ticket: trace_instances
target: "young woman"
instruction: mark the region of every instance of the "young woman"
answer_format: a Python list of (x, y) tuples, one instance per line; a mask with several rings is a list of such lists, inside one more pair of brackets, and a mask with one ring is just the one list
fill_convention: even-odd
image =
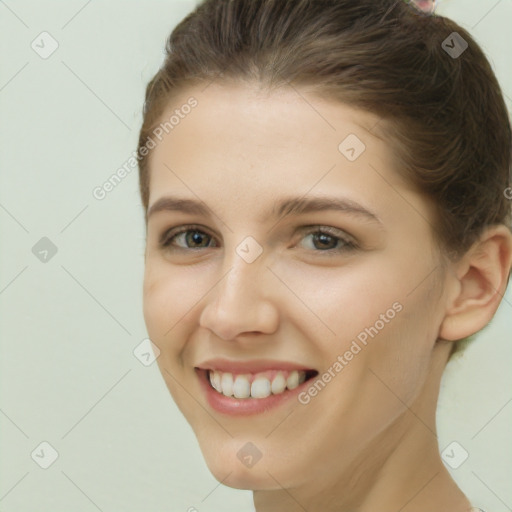
[(168, 40), (166, 61), (148, 85), (139, 143), (140, 187), (147, 225), (144, 289), (144, 316), (150, 338), (160, 351), (157, 362), (171, 394), (194, 431), (211, 473), (226, 486), (253, 490), (256, 511), (417, 512), (467, 512), (473, 506), (451, 478), (441, 458), (436, 433), (436, 408), (441, 377), (449, 358), (462, 341), (490, 323), (506, 290), (512, 264), (511, 203), (511, 128), (502, 93), (487, 58), (471, 36), (452, 21), (400, 0), (205, 0), (176, 27)]

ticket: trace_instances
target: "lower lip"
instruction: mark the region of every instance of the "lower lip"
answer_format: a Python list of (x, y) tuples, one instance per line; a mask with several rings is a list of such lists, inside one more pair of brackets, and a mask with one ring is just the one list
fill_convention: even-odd
[(218, 412), (229, 415), (238, 416), (242, 416), (258, 414), (275, 408), (295, 398), (304, 389), (309, 386), (309, 379), (292, 390), (287, 390), (282, 393), (259, 399), (252, 398), (240, 399), (225, 396), (217, 391), (211, 386), (208, 375), (208, 370), (195, 369), (198, 376), (201, 386), (205, 393), (208, 403), (212, 409)]

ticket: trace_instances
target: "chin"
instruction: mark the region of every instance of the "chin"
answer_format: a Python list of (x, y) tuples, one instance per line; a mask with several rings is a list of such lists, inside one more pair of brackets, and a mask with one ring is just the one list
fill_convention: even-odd
[(242, 462), (243, 456), (239, 457), (240, 445), (245, 446), (246, 442), (235, 439), (226, 442), (221, 446), (216, 447), (209, 443), (209, 439), (205, 439), (199, 442), (202, 453), (207, 466), (213, 476), (224, 485), (233, 488), (243, 490), (275, 490), (280, 488), (276, 481), (272, 477), (269, 472), (274, 475), (276, 479), (280, 481), (278, 470), (268, 468), (268, 464), (264, 460), (264, 456), (251, 466), (251, 459), (247, 460), (246, 463)]
[(243, 490), (266, 490), (277, 489), (276, 483), (266, 471), (264, 467), (258, 465), (252, 468), (246, 468), (237, 460), (238, 463), (223, 463), (221, 458), (211, 459), (205, 458), (207, 466), (214, 477), (224, 485), (233, 488)]

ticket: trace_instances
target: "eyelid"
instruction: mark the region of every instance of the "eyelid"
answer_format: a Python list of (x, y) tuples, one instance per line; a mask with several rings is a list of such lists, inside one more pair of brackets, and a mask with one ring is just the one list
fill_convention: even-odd
[(332, 236), (343, 240), (343, 241), (356, 243), (355, 238), (345, 231), (339, 228), (331, 226), (319, 224), (313, 224), (309, 225), (305, 225), (298, 228), (297, 232), (301, 233), (306, 232), (310, 233), (321, 232), (325, 233)]

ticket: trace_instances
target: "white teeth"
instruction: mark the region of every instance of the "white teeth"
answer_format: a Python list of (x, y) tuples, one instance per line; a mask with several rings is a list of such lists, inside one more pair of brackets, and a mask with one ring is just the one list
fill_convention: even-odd
[(282, 372), (279, 372), (272, 381), (271, 388), (273, 394), (278, 394), (283, 392), (286, 388), (286, 380)]
[(233, 394), (233, 377), (231, 373), (223, 373), (221, 377), (221, 381), (222, 393), (226, 396), (232, 396)]
[(298, 371), (294, 370), (290, 374), (287, 379), (287, 388), (289, 389), (293, 389), (299, 386), (299, 376)]
[(221, 381), (221, 377), (218, 371), (213, 371), (211, 372), (210, 373), (210, 380), (212, 384), (212, 385), (218, 392), (222, 393)]
[(239, 399), (256, 398), (265, 398), (271, 395), (281, 394), (287, 389), (291, 390), (296, 388), (306, 380), (306, 372), (295, 370), (289, 372), (277, 371), (272, 381), (263, 374), (250, 375), (252, 374), (237, 375), (235, 379), (232, 373), (209, 370), (209, 379), (212, 386), (216, 391), (228, 397), (234, 397)]
[(251, 385), (248, 376), (244, 375), (238, 375), (235, 380), (233, 386), (233, 393), (236, 398), (248, 398), (251, 394)]
[(262, 377), (258, 377), (252, 382), (251, 389), (251, 396), (254, 398), (265, 398), (271, 395), (271, 384), (268, 378)]

